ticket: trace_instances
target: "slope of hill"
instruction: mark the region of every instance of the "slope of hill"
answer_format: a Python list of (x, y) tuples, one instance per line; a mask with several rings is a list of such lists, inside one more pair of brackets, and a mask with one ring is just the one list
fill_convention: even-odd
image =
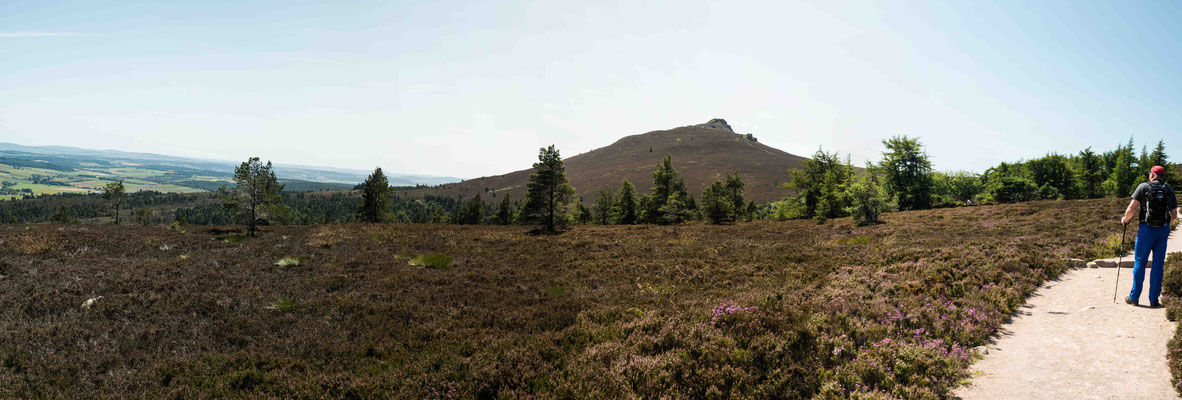
[[(763, 202), (779, 199), (788, 192), (779, 186), (788, 179), (787, 171), (791, 168), (799, 167), (804, 158), (761, 144), (751, 135), (736, 134), (724, 120), (716, 119), (707, 123), (629, 136), (623, 138), (608, 146), (564, 159), (568, 178), (586, 204), (593, 203), (597, 192), (603, 189), (617, 188), (623, 178), (632, 181), (641, 193), (647, 193), (652, 185), (652, 172), (665, 155), (671, 155), (674, 166), (685, 180), (688, 189), (696, 198), (712, 182), (737, 171), (745, 182), (745, 195), (748, 200)], [(501, 175), (477, 178), (455, 183), (400, 192), (414, 196), (430, 195), (463, 196), (480, 195), (487, 202), (494, 202), (508, 192), (515, 199), (522, 198), (532, 168)]]

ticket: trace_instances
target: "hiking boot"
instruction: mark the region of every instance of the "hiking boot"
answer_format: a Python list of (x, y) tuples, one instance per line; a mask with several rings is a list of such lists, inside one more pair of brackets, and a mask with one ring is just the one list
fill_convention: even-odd
[(1130, 298), (1126, 297), (1125, 302), (1127, 304), (1133, 305), (1135, 306), (1139, 306), (1139, 302), (1137, 301), (1135, 301)]
[(1161, 308), (1162, 306), (1163, 305), (1159, 302), (1151, 302), (1149, 306), (1151, 308)]

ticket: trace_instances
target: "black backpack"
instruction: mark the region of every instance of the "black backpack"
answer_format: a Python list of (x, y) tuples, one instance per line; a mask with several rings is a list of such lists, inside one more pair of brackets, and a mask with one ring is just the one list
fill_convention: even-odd
[(1144, 219), (1145, 223), (1152, 227), (1160, 227), (1169, 224), (1169, 217), (1168, 198), (1170, 189), (1164, 182), (1154, 180), (1148, 183), (1148, 189), (1145, 193), (1145, 215)]

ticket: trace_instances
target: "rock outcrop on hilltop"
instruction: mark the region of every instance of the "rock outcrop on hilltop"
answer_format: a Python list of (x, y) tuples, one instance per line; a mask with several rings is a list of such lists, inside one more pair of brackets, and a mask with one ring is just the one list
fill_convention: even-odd
[(734, 133), (734, 131), (728, 123), (724, 119), (716, 118), (710, 120), (703, 124), (694, 125), (694, 126), (721, 130), (729, 132)]

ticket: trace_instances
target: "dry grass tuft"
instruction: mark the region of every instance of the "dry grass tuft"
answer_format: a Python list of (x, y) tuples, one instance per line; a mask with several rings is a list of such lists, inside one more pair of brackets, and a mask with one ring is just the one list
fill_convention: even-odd
[(57, 234), (47, 231), (31, 231), (16, 235), (8, 240), (8, 245), (15, 253), (23, 255), (29, 255), (42, 254), (56, 247), (60, 242)]

